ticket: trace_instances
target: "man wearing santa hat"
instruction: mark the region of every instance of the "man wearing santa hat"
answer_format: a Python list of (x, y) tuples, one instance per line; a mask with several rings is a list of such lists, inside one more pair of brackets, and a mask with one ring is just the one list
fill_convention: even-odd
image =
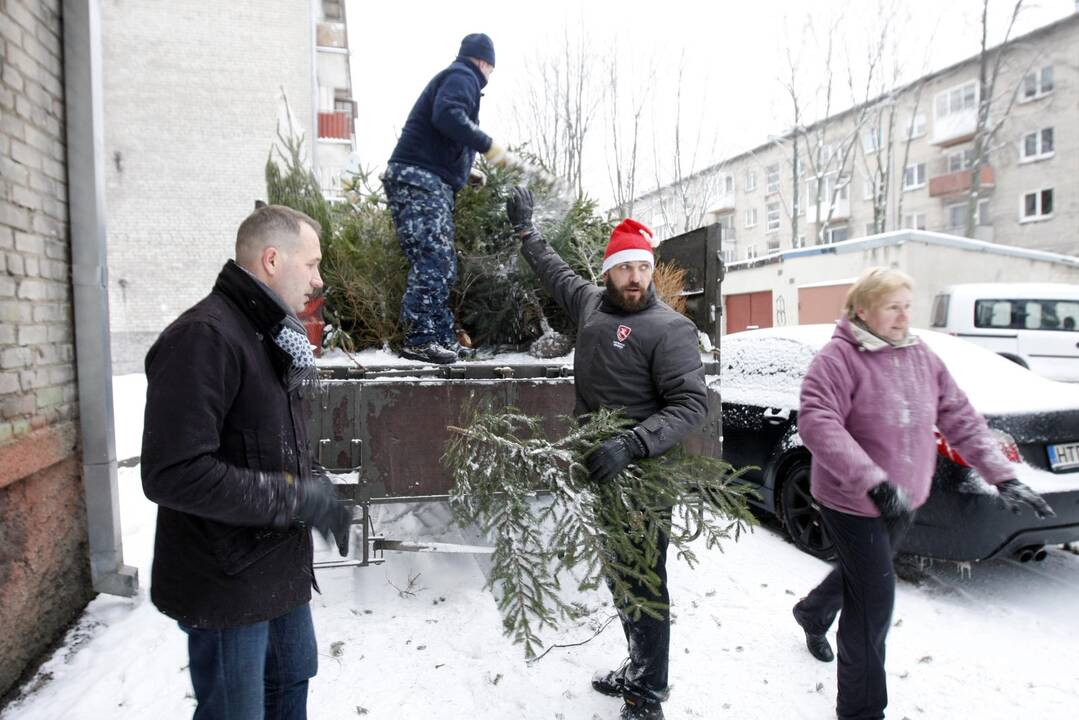
[[(605, 290), (579, 276), (551, 247), (532, 225), (533, 198), (529, 191), (518, 186), (507, 201), (507, 215), (522, 243), (522, 252), (543, 285), (576, 323), (577, 335), (574, 363), (576, 415), (583, 415), (603, 408), (620, 410), (636, 424), (631, 429), (604, 442), (585, 459), (592, 479), (599, 483), (613, 482), (634, 459), (657, 456), (678, 445), (689, 433), (700, 428), (705, 422), (707, 393), (696, 328), (691, 321), (658, 299), (652, 281), (654, 262), (651, 230), (633, 219), (624, 219), (612, 232), (602, 267)], [(630, 657), (616, 670), (598, 673), (591, 682), (597, 692), (623, 697), (622, 720), (663, 718), (662, 703), (668, 695), (669, 611), (657, 619), (642, 613), (635, 619), (620, 610)], [(652, 598), (669, 607), (665, 565), (667, 538), (660, 532), (660, 550), (653, 571), (661, 579), (658, 594), (641, 584), (632, 589), (633, 595)]]

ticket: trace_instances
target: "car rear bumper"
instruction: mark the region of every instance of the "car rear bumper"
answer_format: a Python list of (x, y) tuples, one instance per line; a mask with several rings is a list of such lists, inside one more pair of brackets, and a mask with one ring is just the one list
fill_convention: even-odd
[(1003, 507), (995, 494), (963, 492), (952, 485), (951, 489), (942, 489), (938, 483), (927, 502), (917, 513), (914, 525), (901, 546), (900, 551), (923, 556), (956, 561), (975, 561), (1010, 555), (1024, 547), (1062, 543), (1079, 540), (1079, 490), (1043, 494), (1056, 513), (1054, 518), (1038, 519), (1030, 508), (1024, 506), (1018, 515)]

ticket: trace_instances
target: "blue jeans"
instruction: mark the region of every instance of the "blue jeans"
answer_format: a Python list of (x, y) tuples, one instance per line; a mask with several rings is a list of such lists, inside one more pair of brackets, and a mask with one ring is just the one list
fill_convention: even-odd
[(234, 628), (211, 630), (180, 626), (188, 635), (190, 672), (197, 703), (193, 720), (305, 720), (308, 680), (317, 673), (317, 649), (309, 604), (305, 604), (272, 620)]

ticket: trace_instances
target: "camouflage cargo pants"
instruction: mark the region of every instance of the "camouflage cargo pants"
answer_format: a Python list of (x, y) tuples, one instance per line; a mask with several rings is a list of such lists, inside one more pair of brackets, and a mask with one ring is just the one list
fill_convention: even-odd
[(382, 179), (399, 243), (410, 264), (406, 290), (402, 299), (400, 320), (406, 329), (405, 345), (419, 347), (435, 342), (452, 348), (456, 341), (453, 325), (453, 318), (448, 306), (449, 294), (457, 275), (456, 258), (454, 244), (455, 228), (453, 218), (454, 194), (451, 188), (431, 172), (413, 166), (391, 163)]

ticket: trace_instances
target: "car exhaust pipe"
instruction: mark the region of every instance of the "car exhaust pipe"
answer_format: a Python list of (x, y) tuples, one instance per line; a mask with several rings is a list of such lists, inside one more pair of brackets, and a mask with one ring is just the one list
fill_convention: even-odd
[(1014, 553), (1014, 557), (1021, 563), (1027, 563), (1032, 560), (1040, 562), (1048, 555), (1043, 545), (1031, 545), (1020, 548)]

